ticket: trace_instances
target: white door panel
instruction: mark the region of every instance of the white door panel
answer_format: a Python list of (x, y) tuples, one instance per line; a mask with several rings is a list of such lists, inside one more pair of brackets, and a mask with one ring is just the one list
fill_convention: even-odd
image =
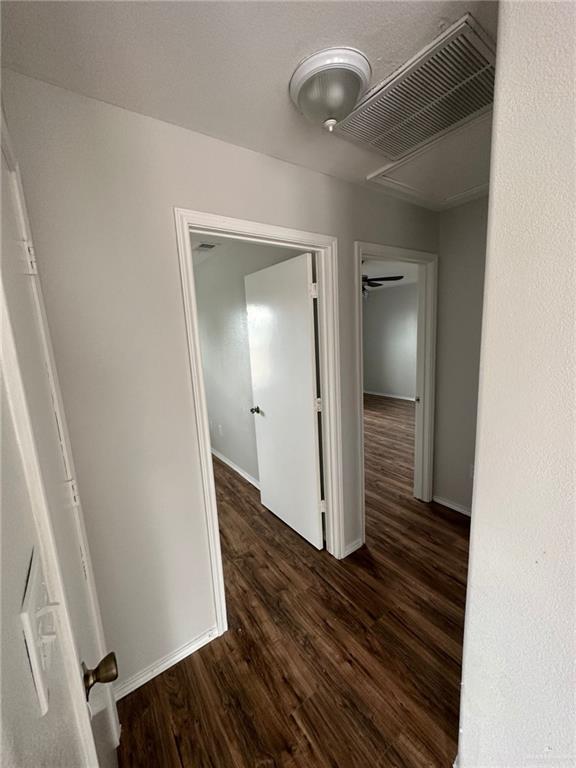
[(261, 411), (254, 414), (255, 421), (261, 498), (262, 504), (319, 549), (323, 547), (318, 427), (314, 319), (310, 287), (312, 283), (312, 254), (303, 254), (245, 277), (251, 367), (254, 403)]
[(20, 616), (27, 575), (33, 550), (39, 557), (40, 543), (34, 524), (34, 509), (27, 482), (27, 469), (21, 447), (13, 405), (6, 394), (4, 362), (2, 358), (1, 446), (2, 564), (1, 622), (2, 630), (2, 725), (0, 731), (0, 750), (2, 765), (30, 768), (42, 765), (83, 766), (87, 764), (81, 736), (76, 721), (76, 714), (66, 675), (65, 661), (66, 656), (58, 635), (51, 649), (51, 662), (45, 677), (50, 696), (48, 710), (42, 717), (31, 669), (27, 648), (23, 640), (23, 628)]
[[(75, 511), (63, 459), (44, 350), (33, 292), (33, 281), (39, 278), (29, 277), (24, 248), (15, 238), (8, 242), (9, 232), (3, 230), (3, 252), (2, 277), (7, 308), (16, 345), (19, 366), (25, 389), (26, 400), (34, 431), (35, 443), (52, 520), (64, 580), (67, 586), (69, 606), (73, 617), (78, 654), (90, 664), (98, 662), (98, 652), (87, 611), (86, 589), (81, 557), (74, 519)], [(9, 189), (7, 185), (3, 189), (3, 199), (7, 208)], [(3, 166), (3, 180), (7, 180)]]
[[(91, 588), (91, 574), (80, 509), (71, 490), (71, 469), (67, 462), (69, 447), (65, 445), (65, 428), (52, 361), (50, 342), (44, 316), (39, 277), (34, 272), (27, 248), (25, 216), (16, 171), (9, 166), (3, 152), (2, 159), (2, 297), (7, 316), (11, 342), (14, 350), (12, 365), (18, 372), (14, 381), (19, 382), (25, 418), (31, 432), (31, 454), (26, 461), (35, 463), (45, 505), (48, 529), (55, 545), (56, 567), (61, 575), (65, 596), (67, 621), (75, 644), (75, 657), (65, 659), (66, 665), (74, 665), (74, 672), (81, 681), (81, 660), (91, 667), (98, 663), (102, 654), (100, 619), (95, 594)], [(110, 714), (109, 744), (97, 744), (101, 753), (113, 752), (115, 711), (110, 694), (100, 685), (91, 694), (91, 705), (99, 709), (106, 707)], [(89, 716), (84, 703), (80, 709)]]

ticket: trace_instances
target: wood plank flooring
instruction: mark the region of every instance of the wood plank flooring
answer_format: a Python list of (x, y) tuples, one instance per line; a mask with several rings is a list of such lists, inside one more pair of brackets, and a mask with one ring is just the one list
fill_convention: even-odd
[(462, 637), (467, 567), (468, 519), (437, 504), (422, 504), (411, 497), (415, 408), (411, 402), (365, 396), (367, 545), (342, 562), (314, 549), (259, 504), (258, 491), (216, 459), (215, 468), (230, 631), (118, 702), (123, 729), (119, 756), (121, 768), (266, 768), (274, 766), (289, 768), (449, 768), (456, 756)]

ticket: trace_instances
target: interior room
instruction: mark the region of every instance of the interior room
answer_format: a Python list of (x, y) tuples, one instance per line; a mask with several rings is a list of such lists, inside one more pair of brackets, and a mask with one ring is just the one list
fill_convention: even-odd
[[(325, 537), (323, 513), (324, 496), (322, 441), (321, 376), (316, 290), (317, 255), (311, 252), (259, 242), (223, 238), (219, 241), (194, 234), (190, 239), (192, 250), (196, 310), (193, 318), (200, 337), (199, 353), (205, 393), (209, 432), (208, 449), (214, 459), (216, 496), (223, 463), (258, 490), (262, 509), (277, 516), (291, 529), (318, 549), (324, 548)], [(233, 531), (226, 531), (228, 537), (234, 538)]]
[(418, 309), (418, 265), (410, 262), (384, 262), (372, 259), (364, 259), (362, 263), (363, 287), (363, 336), (364, 394), (386, 397), (415, 402), (417, 390), (416, 371)]
[(385, 262), (374, 259), (362, 259), (363, 299), (362, 311), (363, 343), (363, 380), (365, 476), (369, 471), (376, 474), (364, 485), (375, 489), (380, 482), (389, 491), (412, 498), (414, 494), (414, 461), (415, 417), (417, 390), (418, 299), (418, 265), (410, 262)]
[(1, 753), (9, 768), (251, 768), (255, 766), (421, 768), (572, 767), (576, 764), (574, 685), (574, 412), (574, 156), (576, 8), (573, 3), (470, 0), (351, 2), (43, 2), (2, 2), (2, 255), (1, 274), (2, 490)]
[(210, 237), (205, 235), (191, 235), (194, 266), (194, 278), (205, 390), (210, 433), (211, 451), (218, 460), (227, 464), (257, 488), (259, 484), (258, 461), (254, 414), (249, 411), (254, 405), (252, 385), (245, 285), (244, 276), (296, 256), (294, 249)]

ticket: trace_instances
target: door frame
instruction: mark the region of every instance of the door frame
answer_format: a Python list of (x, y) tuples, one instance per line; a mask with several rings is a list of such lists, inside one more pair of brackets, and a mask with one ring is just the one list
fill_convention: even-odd
[(76, 732), (82, 752), (83, 766), (98, 766), (98, 760), (82, 678), (82, 673), (78, 663), (71, 615), (69, 609), (44, 487), (38, 460), (31, 421), (18, 360), (3, 288), (0, 285), (0, 322), (2, 326), (3, 347), (0, 368), (4, 378), (8, 407), (12, 413), (15, 433), (25, 471), (25, 481), (33, 510), (35, 531), (37, 536), (43, 573), (57, 627), (56, 632), (58, 636), (73, 710), (76, 718)]
[(342, 433), (337, 245), (335, 237), (181, 208), (174, 209), (193, 401), (197, 423), (205, 514), (208, 529), (213, 590), (217, 617), (217, 628), (220, 635), (227, 627), (224, 586), (206, 396), (202, 372), (201, 353), (190, 233), (204, 234), (295, 249), (295, 253), (313, 251), (317, 257), (319, 361), (322, 402), (322, 439), (325, 498), (326, 550), (338, 559), (345, 557), (342, 464)]
[[(96, 712), (87, 705), (82, 672), (78, 659), (72, 619), (66, 595), (66, 588), (60, 566), (51, 516), (39, 462), (29, 409), (3, 286), (0, 280), (0, 324), (2, 328), (3, 343), (1, 367), (4, 377), (7, 397), (14, 421), (14, 426), (25, 470), (25, 477), (34, 513), (34, 520), (44, 575), (51, 600), (55, 604), (54, 611), (72, 704), (76, 716), (77, 732), (86, 766), (99, 765), (91, 721), (100, 712), (107, 712), (110, 721), (111, 735), (118, 745), (120, 736), (120, 726), (111, 687), (107, 686), (103, 697), (104, 707)], [(76, 517), (72, 522), (86, 575), (86, 587), (97, 650), (101, 658), (106, 652), (102, 624), (80, 501), (77, 495), (75, 473), (67, 428), (41, 288), (36, 272), (31, 272), (32, 291), (56, 420), (61, 439), (62, 456), (77, 498)], [(4, 115), (2, 113), (1, 150), (9, 170), (23, 246), (33, 260), (34, 249), (23, 190), (19, 165), (12, 145)]]
[[(431, 502), (433, 493), (433, 465), (434, 443), (436, 329), (437, 301), (437, 254), (374, 243), (355, 241), (354, 248), (356, 351), (358, 398), (357, 408), (360, 466), (360, 506), (362, 517), (362, 541), (365, 541), (365, 491), (363, 405), (364, 384), (363, 357), (362, 260), (368, 258), (384, 261), (398, 261), (419, 264), (416, 396), (417, 400), (415, 447), (414, 496), (422, 501)], [(419, 449), (415, 448), (419, 441)]]
[[(66, 417), (49, 328), (41, 282), (41, 275), (37, 272), (32, 284), (32, 291), (42, 343), (55, 418), (59, 435), (63, 462), (71, 490), (75, 498), (76, 513), (73, 520), (75, 535), (81, 555), (85, 576), (85, 583), (92, 621), (98, 660), (104, 657), (108, 652), (90, 552), (87, 533)], [(14, 151), (4, 113), (2, 113), (1, 148), (12, 176), (11, 182), (18, 207), (18, 214), (23, 246), (29, 250), (34, 260), (36, 259), (19, 164)], [(106, 711), (109, 720), (110, 732), (115, 744), (119, 746), (121, 729), (112, 685), (106, 685), (96, 705), (90, 703), (90, 711), (92, 719)]]

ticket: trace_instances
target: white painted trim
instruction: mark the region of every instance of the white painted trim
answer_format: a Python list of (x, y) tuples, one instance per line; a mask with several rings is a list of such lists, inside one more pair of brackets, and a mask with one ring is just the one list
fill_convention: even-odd
[(201, 362), (199, 331), (197, 323), (192, 319), (197, 317), (196, 297), (194, 288), (193, 263), (188, 223), (185, 215), (176, 210), (177, 239), (187, 336), (193, 403), (196, 416), (204, 503), (204, 512), (207, 526), (213, 595), (218, 633), (221, 634), (227, 630), (227, 621), (223, 569), (219, 535), (215, 488), (210, 446), (209, 426)]
[(446, 498), (441, 497), (434, 495), (433, 497), (433, 501), (469, 517), (471, 517), (471, 511), (470, 507), (465, 506)]
[(219, 538), (206, 399), (202, 371), (190, 236), (193, 232), (293, 248), (299, 252), (312, 251), (317, 254), (318, 313), (320, 373), (323, 402), (322, 430), (324, 465), (324, 483), (326, 502), (326, 548), (334, 557), (343, 558), (344, 526), (342, 461), (342, 433), (338, 285), (337, 242), (334, 237), (196, 211), (175, 208), (175, 217), (188, 344), (193, 401), (198, 421), (198, 435), (202, 469), (205, 511), (209, 533), (214, 592), (217, 609), (218, 625), (222, 632), (225, 628), (225, 601)]
[(259, 481), (257, 480), (240, 467), (214, 448), (212, 448), (211, 451), (213, 455), (228, 466), (235, 472), (252, 485), (259, 490), (260, 486)]
[(401, 261), (419, 264), (418, 297), (417, 389), (420, 400), (416, 408), (416, 422), (414, 496), (424, 501), (432, 500), (435, 393), (436, 317), (437, 287), (437, 254), (379, 244), (354, 241), (354, 267), (355, 290), (354, 305), (356, 340), (357, 394), (358, 449), (360, 484), (359, 506), (362, 516), (362, 541), (365, 541), (365, 505), (363, 395), (364, 390), (363, 359), (362, 259), (368, 257), (385, 261)]
[(490, 105), (483, 108), (479, 114), (465, 120), (458, 126), (447, 129), (425, 145), (416, 149), (398, 160), (388, 162), (366, 177), (367, 182), (399, 192), (408, 199), (415, 200), (429, 209), (441, 212), (475, 199), (488, 194), (489, 182), (476, 185), (456, 194), (443, 198), (436, 198), (432, 197), (413, 186), (392, 178), (387, 175), (412, 162), (449, 137), (463, 132), (469, 129), (471, 125), (475, 125), (484, 121), (491, 121), (493, 107)]
[(417, 417), (420, 410), (422, 420), (421, 494), (417, 497), (425, 501), (431, 500), (433, 492), (434, 425), (435, 421), (436, 342), (437, 332), (437, 258), (435, 254), (432, 261), (422, 264), (420, 268), (425, 279), (420, 283), (419, 318), (419, 325), (424, 325), (424, 336), (423, 343), (417, 351), (417, 369), (422, 372), (423, 380), (421, 387), (421, 400), (422, 408), (417, 410)]
[(428, 209), (439, 213), (483, 197), (488, 194), (489, 184), (485, 183), (471, 187), (446, 198), (435, 200), (425, 195), (415, 188), (409, 185), (394, 179), (384, 177), (367, 179), (372, 184), (377, 185), (394, 195), (413, 203), (416, 201), (420, 205)]
[(364, 538), (360, 538), (350, 543), (344, 548), (344, 552), (343, 556), (344, 558), (348, 556), (358, 549), (363, 546), (364, 542)]
[[(109, 652), (105, 640), (102, 619), (96, 588), (84, 519), (77, 483), (77, 476), (74, 464), (69, 435), (51, 340), (48, 329), (48, 321), (39, 277), (32, 280), (32, 291), (42, 343), (55, 416), (57, 423), (66, 476), (74, 481), (78, 501), (73, 520), (78, 547), (81, 551), (86, 577), (86, 588), (95, 637), (97, 654), (101, 659)], [(19, 167), (11, 146), (7, 128), (3, 115), (2, 138), (2, 147), (13, 175), (12, 183), (18, 206), (19, 220), (23, 238), (32, 245), (33, 241), (25, 201)], [(120, 725), (117, 711), (110, 686), (105, 686), (104, 696), (114, 739), (117, 747), (120, 739)]]
[(115, 700), (117, 701), (132, 692), (185, 658), (197, 651), (209, 642), (221, 634), (216, 625), (189, 642), (163, 657), (118, 685), (114, 685), (114, 692)]
[(365, 389), (363, 393), (374, 396), (385, 397), (391, 399), (395, 399), (407, 401), (416, 402), (414, 397), (403, 396), (396, 394), (379, 392), (371, 391)]
[(44, 576), (50, 601), (59, 605), (54, 612), (57, 623), (57, 629), (72, 706), (76, 719), (76, 729), (82, 752), (82, 766), (99, 766), (85, 695), (80, 665), (78, 660), (71, 618), (46, 494), (21, 372), (19, 365), (14, 337), (3, 286), (0, 281), (0, 326), (2, 330), (1, 371), (5, 383), (8, 405), (12, 414), (16, 436), (21, 455), (37, 533)]
[[(8, 396), (12, 393), (12, 402), (22, 454), (27, 470), (27, 481), (36, 512), (36, 524), (47, 582), (52, 581), (52, 599), (60, 604), (58, 622), (61, 629), (62, 647), (66, 669), (72, 680), (73, 702), (80, 729), (80, 736), (88, 764), (97, 765), (96, 749), (86, 706), (84, 689), (70, 612), (66, 600), (64, 583), (60, 568), (48, 503), (45, 493), (22, 379), (17, 359), (15, 343), (7, 311), (3, 289), (0, 298), (2, 305), (2, 363)], [(33, 297), (55, 415), (61, 440), (62, 456), (67, 477), (76, 479), (68, 432), (39, 277), (30, 277)], [(97, 652), (102, 658), (107, 652), (81, 505), (78, 501), (73, 522), (75, 535), (82, 554), (88, 603), (92, 619)], [(19, 166), (13, 147), (3, 111), (1, 136), (2, 152), (8, 164), (22, 239), (32, 247), (33, 243)], [(113, 738), (118, 746), (120, 738), (120, 727), (116, 707), (110, 686), (105, 686), (104, 699)]]
[(472, 187), (450, 196), (445, 200), (446, 204), (445, 208), (455, 207), (471, 201), (488, 195), (489, 187), (489, 181)]

